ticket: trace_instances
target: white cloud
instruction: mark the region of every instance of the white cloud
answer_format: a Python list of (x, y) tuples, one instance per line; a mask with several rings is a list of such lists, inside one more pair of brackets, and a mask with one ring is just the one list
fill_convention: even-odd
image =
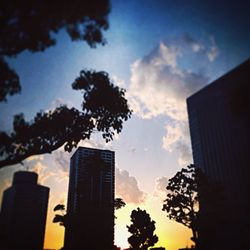
[(38, 180), (39, 184), (40, 184), (44, 185), (47, 179), (50, 177), (55, 175), (55, 173), (54, 173), (47, 168), (47, 166), (46, 166), (41, 162), (40, 161), (36, 162), (33, 166), (31, 166), (29, 170), (37, 173), (38, 175)]
[(55, 168), (50, 164), (49, 166), (45, 164), (44, 158), (46, 157), (42, 156), (37, 156), (31, 157), (26, 161), (25, 162), (24, 167), (26, 170), (36, 172), (38, 175), (38, 180), (39, 184), (46, 185), (46, 181), (51, 177), (53, 177), (56, 181), (60, 182), (63, 180), (67, 179), (69, 174), (69, 161), (70, 155), (68, 152), (64, 152), (63, 147), (62, 147), (58, 150), (53, 152), (52, 154), (53, 160), (56, 165), (57, 168)]
[(121, 87), (119, 88), (124, 88), (126, 85), (124, 80), (115, 75), (112, 75), (112, 79), (115, 85)]
[(46, 165), (44, 163), (44, 159), (45, 159), (44, 155), (35, 155), (27, 158), (24, 162), (21, 170), (34, 172), (38, 174), (38, 183), (42, 185), (44, 185), (47, 179), (56, 174)]
[[(113, 149), (112, 142), (113, 141), (106, 143), (101, 136), (101, 134), (92, 134), (90, 139), (81, 140), (79, 144), (78, 143), (78, 147), (82, 146), (83, 147), (95, 148), (111, 150)], [(119, 140), (119, 136), (116, 136), (116, 133), (114, 136), (114, 140)]]
[(44, 160), (44, 156), (42, 155), (34, 155), (32, 156), (31, 156), (24, 160), (28, 162), (35, 161), (43, 161)]
[(177, 57), (181, 55), (181, 53), (179, 49), (177, 47), (173, 46), (165, 46), (167, 45), (163, 43), (165, 42), (160, 42), (158, 47), (157, 47), (146, 57), (144, 59), (145, 62), (150, 62), (150, 64), (157, 66), (161, 66), (168, 65), (174, 68), (177, 66)]
[(161, 115), (165, 115), (176, 120), (182, 120), (186, 118), (185, 101), (187, 97), (206, 84), (208, 80), (205, 76), (188, 70), (181, 69), (177, 67), (177, 60), (180, 55), (179, 50), (161, 42), (159, 46), (148, 55), (134, 62), (131, 67), (131, 82), (128, 91), (128, 95), (132, 108), (139, 117), (146, 118), (152, 118)]
[(130, 175), (128, 171), (119, 169), (120, 168), (116, 168), (116, 195), (119, 197), (123, 198), (126, 203), (132, 203), (137, 204), (142, 203), (145, 199), (145, 194), (144, 192), (140, 190), (138, 183), (135, 177)]
[(142, 58), (135, 61), (131, 66), (131, 77), (127, 95), (131, 106), (137, 116), (143, 119), (149, 119), (160, 116), (165, 116), (168, 123), (165, 125), (166, 133), (162, 140), (162, 144), (163, 148), (171, 152), (175, 150), (178, 152), (179, 157), (178, 161), (180, 165), (189, 164), (191, 160), (191, 155), (188, 126), (187, 121), (186, 98), (206, 85), (209, 79), (205, 75), (180, 66), (183, 59), (187, 60), (191, 53), (198, 56), (201, 60), (213, 61), (218, 55), (218, 49), (214, 38), (209, 39), (212, 45), (209, 49), (202, 43), (188, 35), (184, 36), (169, 43), (160, 42), (160, 44), (147, 55)]
[(57, 180), (60, 181), (68, 178), (69, 176), (70, 162), (70, 158), (72, 155), (72, 153), (65, 152), (63, 149), (56, 150), (58, 151), (53, 152), (54, 162), (55, 162), (57, 167), (59, 167), (59, 170), (57, 174)]
[(162, 147), (168, 151), (171, 152), (175, 150), (177, 151), (179, 158), (178, 157), (178, 162), (180, 166), (185, 166), (191, 163), (192, 162), (192, 158), (190, 144), (189, 133), (188, 126), (187, 122), (183, 121), (184, 122), (173, 122), (165, 126), (166, 132), (166, 133), (162, 140)]
[(167, 124), (165, 127), (166, 131), (166, 135), (163, 137), (162, 141), (163, 145), (163, 148), (171, 152), (173, 149), (173, 147), (172, 146), (182, 138), (182, 132), (180, 127), (180, 123), (176, 123), (175, 125), (171, 124)]

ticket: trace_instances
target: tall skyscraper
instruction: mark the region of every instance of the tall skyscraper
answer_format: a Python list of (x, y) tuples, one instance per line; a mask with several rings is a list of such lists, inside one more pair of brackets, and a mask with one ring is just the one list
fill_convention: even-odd
[(12, 186), (4, 191), (0, 216), (1, 238), (0, 248), (6, 250), (18, 250), (22, 249), (29, 250), (42, 250), (43, 248), (45, 230), (47, 211), (49, 192), (49, 188), (37, 184), (38, 175), (34, 172), (20, 171), (14, 174)]
[[(222, 225), (218, 225), (220, 240), (223, 244), (221, 249), (248, 249), (250, 245), (248, 240), (250, 229), (250, 163), (250, 59), (228, 73), (196, 93), (187, 99), (188, 114), (194, 164), (202, 169), (209, 178), (221, 184), (225, 195), (225, 201), (226, 207), (225, 211), (228, 215), (226, 224), (227, 228)], [(217, 243), (213, 242), (214, 248), (209, 249), (216, 249)]]
[(79, 147), (71, 158), (70, 167), (70, 172), (67, 209), (67, 224), (65, 228), (65, 237), (64, 246), (66, 250), (71, 250), (86, 249), (91, 250), (102, 249), (109, 250), (113, 248), (114, 242), (114, 185), (115, 157), (114, 152), (107, 150), (102, 150), (90, 148)]

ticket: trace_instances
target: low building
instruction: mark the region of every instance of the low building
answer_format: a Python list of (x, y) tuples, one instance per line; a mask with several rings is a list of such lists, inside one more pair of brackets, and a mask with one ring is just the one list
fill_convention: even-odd
[(37, 184), (38, 176), (35, 172), (19, 171), (14, 174), (12, 186), (4, 191), (0, 216), (1, 240), (1, 247), (8, 249), (15, 250), (25, 249), (26, 250), (42, 250), (43, 248), (45, 230), (47, 211), (49, 192), (49, 188)]

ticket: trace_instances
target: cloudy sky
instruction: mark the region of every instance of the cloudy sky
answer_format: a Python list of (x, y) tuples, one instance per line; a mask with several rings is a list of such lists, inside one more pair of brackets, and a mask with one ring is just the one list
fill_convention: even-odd
[[(126, 94), (133, 112), (132, 118), (125, 124), (122, 133), (117, 136), (113, 142), (107, 144), (96, 134), (88, 141), (82, 142), (80, 145), (114, 150), (116, 155), (116, 196), (124, 199), (128, 206), (117, 212), (116, 229), (116, 245), (128, 248), (127, 239), (128, 235), (126, 225), (130, 224), (129, 216), (132, 210), (138, 207), (146, 210), (156, 222), (156, 232), (159, 237), (158, 246), (163, 246), (170, 250), (189, 245), (191, 232), (181, 225), (167, 219), (165, 213), (161, 210), (168, 178), (172, 177), (180, 168), (192, 162), (185, 99), (190, 95), (222, 75), (248, 58), (250, 54), (249, 12), (250, 4), (248, 0), (228, 1), (160, 0), (136, 0), (123, 1), (117, 0), (112, 2), (112, 11), (109, 17), (110, 27), (105, 34), (107, 45), (91, 49), (84, 43), (76, 42), (72, 43), (63, 30), (57, 36), (57, 45), (43, 53), (33, 53), (25, 52), (9, 61), (14, 69), (19, 73), (22, 85), (22, 94), (10, 97), (7, 103), (0, 103), (0, 118), (1, 130), (11, 131), (13, 114), (24, 113), (27, 119), (31, 119), (37, 111), (51, 109), (63, 103), (80, 108), (82, 97), (80, 93), (71, 89), (71, 84), (78, 75), (81, 69), (103, 70), (109, 73), (115, 83), (127, 90)], [(69, 161), (70, 155), (60, 149), (52, 154), (31, 158), (23, 162), (25, 166), (17, 165), (0, 170), (0, 197), (5, 188), (11, 184), (13, 171), (28, 168), (39, 173), (39, 182), (51, 188), (45, 243), (45, 248), (60, 248), (63, 243), (63, 228), (51, 223), (53, 216), (53, 207), (60, 202), (66, 203), (67, 196)]]

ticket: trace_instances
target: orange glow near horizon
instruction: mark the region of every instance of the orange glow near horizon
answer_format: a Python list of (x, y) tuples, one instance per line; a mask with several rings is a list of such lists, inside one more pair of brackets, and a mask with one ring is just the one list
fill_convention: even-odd
[[(176, 250), (180, 248), (193, 245), (190, 239), (191, 235), (191, 230), (178, 223), (171, 221), (167, 218), (166, 213), (162, 211), (162, 200), (165, 198), (151, 194), (155, 191), (151, 190), (148, 190), (147, 197), (143, 203), (137, 204), (127, 203), (127, 205), (116, 212), (117, 219), (115, 221), (115, 244), (123, 249), (129, 247), (127, 240), (130, 234), (129, 234), (126, 226), (131, 224), (130, 219), (130, 215), (133, 209), (139, 207), (149, 213), (152, 220), (156, 221), (156, 228), (155, 232), (159, 239), (159, 240), (155, 246), (164, 247), (168, 250)], [(56, 177), (51, 175), (44, 182), (38, 181), (43, 185), (50, 187), (50, 194), (47, 215), (46, 230), (44, 244), (44, 249), (62, 249), (64, 242), (64, 227), (52, 222), (55, 214), (57, 214), (52, 210), (58, 203), (67, 205), (67, 192), (62, 190), (68, 190), (68, 178), (63, 177), (63, 178)], [(11, 181), (4, 183), (5, 182), (0, 183), (0, 195), (1, 201), (3, 192), (7, 187), (11, 185)], [(120, 197), (117, 193), (116, 197)]]
[(155, 233), (158, 237), (158, 241), (155, 247), (164, 247), (169, 250), (174, 250), (178, 249), (182, 247), (191, 246), (192, 244), (190, 239), (191, 235), (191, 231), (182, 225), (174, 221), (170, 221), (167, 217), (165, 212), (161, 211), (161, 207), (162, 205), (159, 200), (153, 198), (148, 200), (143, 204), (137, 204), (139, 205), (130, 204), (126, 205), (126, 207), (121, 209), (117, 211), (116, 230), (115, 239), (116, 245), (122, 248), (128, 248), (128, 244), (127, 239), (130, 235), (127, 230), (126, 225), (131, 225), (130, 217), (131, 211), (139, 207), (142, 209), (147, 211), (150, 215), (151, 219), (155, 221), (156, 228)]
[(64, 233), (64, 227), (59, 225), (58, 223), (54, 223), (52, 222), (54, 215), (53, 208), (51, 213), (51, 211), (48, 211), (47, 221), (46, 226), (46, 231), (45, 235), (44, 248), (47, 249), (59, 249), (63, 247)]
[[(129, 247), (127, 240), (130, 234), (128, 232), (126, 226), (131, 224), (130, 219), (130, 215), (132, 210), (138, 207), (144, 210), (145, 209), (150, 215), (151, 219), (155, 221), (156, 228), (155, 232), (159, 239), (158, 243), (153, 247), (164, 247), (169, 250), (176, 250), (182, 247), (191, 246), (190, 236), (192, 232), (180, 224), (173, 221), (171, 221), (167, 218), (165, 213), (161, 210), (160, 203), (154, 199), (152, 200), (148, 200), (143, 204), (133, 205), (135, 204), (128, 204), (123, 208), (117, 211), (116, 214), (117, 218), (115, 222), (116, 223), (115, 230), (115, 244), (123, 249)], [(48, 215), (47, 219), (45, 241), (44, 248), (49, 249), (59, 249), (63, 246), (64, 236), (64, 228), (58, 224), (52, 223), (53, 218), (55, 213), (53, 211), (53, 207), (49, 206), (52, 207), (48, 209)]]

